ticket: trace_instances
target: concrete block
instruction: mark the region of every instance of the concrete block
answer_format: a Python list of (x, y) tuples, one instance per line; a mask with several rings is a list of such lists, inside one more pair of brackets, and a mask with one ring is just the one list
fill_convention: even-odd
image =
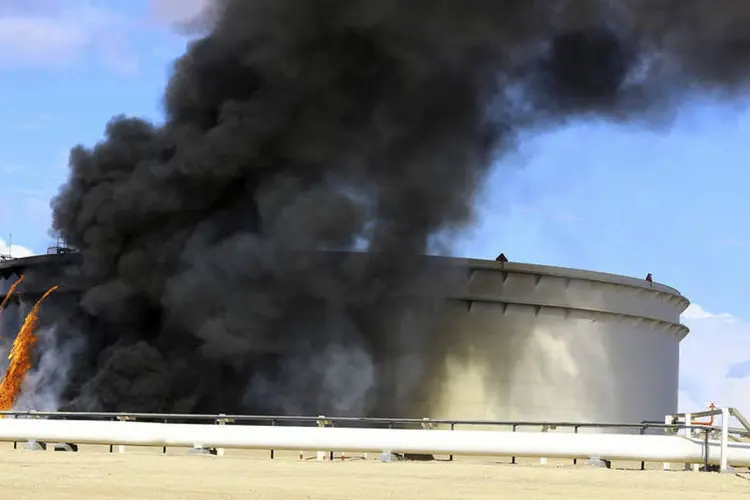
[(78, 450), (78, 445), (73, 443), (56, 443), (54, 446), (54, 451), (71, 452), (77, 452)]
[(193, 447), (188, 452), (189, 455), (217, 455), (217, 451), (215, 448)]
[(611, 469), (611, 461), (597, 457), (590, 457), (589, 464), (595, 467)]
[(33, 441), (35, 440), (32, 440), (28, 441), (23, 444), (23, 448), (27, 450), (40, 451), (45, 451), (47, 448), (47, 444), (43, 442)]
[(404, 456), (400, 454), (389, 452), (391, 451), (385, 451), (380, 455), (379, 459), (381, 462), (388, 463), (399, 461), (404, 461)]

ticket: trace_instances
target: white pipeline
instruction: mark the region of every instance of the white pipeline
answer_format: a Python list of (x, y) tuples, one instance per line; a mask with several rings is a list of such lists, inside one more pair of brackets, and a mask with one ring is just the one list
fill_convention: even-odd
[[(387, 451), (409, 453), (564, 458), (582, 458), (598, 457), (612, 460), (621, 460), (690, 463), (704, 463), (706, 446), (702, 440), (682, 436), (551, 433), (530, 432), (366, 429), (311, 427), (256, 426), (95, 421), (20, 419), (0, 419), (0, 441), (15, 441), (34, 440), (44, 442), (182, 447), (201, 447), (291, 450), (324, 450), (358, 452)], [(750, 467), (750, 444), (728, 444), (727, 459), (729, 465)], [(719, 441), (710, 441), (708, 447), (708, 463), (719, 464), (721, 451)]]

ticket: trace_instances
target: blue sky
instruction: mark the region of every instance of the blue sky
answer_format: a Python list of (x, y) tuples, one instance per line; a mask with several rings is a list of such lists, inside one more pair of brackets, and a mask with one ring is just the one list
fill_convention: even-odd
[[(591, 269), (641, 277), (651, 272), (656, 280), (676, 287), (698, 305), (684, 319), (694, 330), (683, 346), (683, 398), (701, 406), (706, 399), (741, 398), (735, 405), (750, 400), (750, 385), (750, 349), (715, 347), (710, 340), (721, 334), (750, 348), (750, 266), (746, 264), (750, 230), (750, 169), (743, 167), (750, 155), (750, 113), (745, 108), (749, 101), (721, 102), (705, 97), (683, 103), (670, 127), (648, 129), (640, 125), (619, 125), (603, 122), (575, 122), (561, 128), (522, 137), (518, 151), (496, 167), (478, 204), (478, 222), (457, 245), (456, 254), (493, 259), (501, 250), (512, 260)], [(12, 232), (14, 243), (42, 253), (49, 243), (49, 199), (67, 176), (67, 152), (74, 143), (94, 144), (111, 116), (121, 113), (159, 119), (161, 95), (172, 59), (183, 51), (185, 41), (167, 29), (167, 21), (184, 18), (199, 0), (120, 0), (107, 2), (38, 0), (9, 0), (0, 5), (0, 239)], [(706, 349), (711, 349), (715, 372), (710, 384), (689, 370), (698, 370)]]

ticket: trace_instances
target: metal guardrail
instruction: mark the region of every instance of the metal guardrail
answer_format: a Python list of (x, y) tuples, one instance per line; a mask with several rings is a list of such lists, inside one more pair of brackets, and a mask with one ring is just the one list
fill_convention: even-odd
[[(698, 425), (712, 430), (716, 432), (721, 432), (724, 426), (715, 425), (707, 423), (693, 422), (691, 419), (709, 417), (722, 416), (722, 409), (716, 408), (714, 409), (688, 413), (679, 413), (673, 416), (674, 424), (683, 420), (686, 424), (688, 419), (694, 425)], [(737, 408), (727, 408), (728, 416), (735, 418), (743, 428), (731, 427), (727, 426), (727, 430), (729, 434), (737, 435), (741, 437), (750, 438), (750, 423)]]
[(423, 426), (428, 422), (432, 428), (439, 426), (449, 426), (453, 431), (458, 425), (474, 427), (482, 426), (509, 427), (514, 430), (524, 427), (535, 427), (553, 429), (558, 428), (571, 428), (575, 430), (587, 428), (606, 429), (635, 429), (644, 431), (650, 429), (685, 429), (706, 430), (707, 426), (678, 423), (668, 424), (652, 421), (643, 421), (639, 423), (604, 423), (557, 421), (512, 421), (411, 418), (357, 417), (303, 416), (271, 415), (215, 414), (128, 413), (104, 412), (14, 411), (0, 411), (0, 417), (91, 420), (130, 420), (167, 423), (184, 422), (214, 422), (223, 421), (227, 423), (245, 424), (249, 423), (290, 424), (307, 424), (315, 427), (323, 419), (333, 426), (337, 424), (366, 424), (391, 428), (398, 426)]
[(334, 423), (363, 423), (384, 425), (407, 424), (421, 424), (428, 422), (434, 425), (503, 426), (531, 427), (536, 426), (578, 428), (675, 428), (694, 427), (698, 429), (706, 426), (695, 425), (691, 426), (683, 424), (666, 424), (654, 421), (643, 421), (639, 423), (601, 423), (566, 421), (513, 421), (413, 418), (357, 417), (305, 416), (273, 415), (215, 414), (132, 413), (126, 412), (70, 412), (48, 411), (0, 411), (0, 416), (9, 416), (15, 418), (33, 418), (99, 420), (116, 420), (124, 418), (145, 421), (214, 421), (222, 419), (229, 419), (235, 422), (261, 422), (314, 423), (323, 418)]
[[(59, 420), (73, 419), (78, 420), (111, 420), (171, 423), (205, 423), (245, 425), (254, 425), (341, 426), (347, 427), (367, 424), (371, 427), (386, 427), (391, 429), (405, 427), (420, 427), (426, 429), (434, 429), (442, 426), (454, 431), (459, 426), (477, 427), (486, 426), (510, 428), (513, 433), (523, 428), (538, 428), (543, 431), (554, 430), (558, 428), (571, 429), (576, 433), (583, 429), (611, 429), (636, 430), (641, 434), (657, 429), (677, 434), (681, 429), (703, 434), (703, 441), (706, 448), (704, 468), (709, 470), (708, 457), (709, 439), (712, 433), (722, 429), (710, 426), (681, 423), (665, 423), (649, 421), (643, 421), (639, 423), (602, 423), (559, 421), (507, 421), (485, 420), (461, 420), (418, 418), (345, 417), (313, 416), (254, 415), (226, 414), (187, 414), (141, 413), (86, 412), (27, 411), (0, 411), (0, 418), (35, 418)], [(270, 450), (270, 455), (273, 460), (275, 454), (274, 450)], [(641, 470), (645, 470), (645, 462), (641, 461)], [(516, 457), (511, 457), (511, 463), (516, 463)], [(115, 447), (110, 444), (110, 453)], [(578, 459), (573, 459), (573, 464), (577, 464)], [(166, 453), (166, 445), (161, 452)], [(453, 460), (453, 454), (448, 459)]]

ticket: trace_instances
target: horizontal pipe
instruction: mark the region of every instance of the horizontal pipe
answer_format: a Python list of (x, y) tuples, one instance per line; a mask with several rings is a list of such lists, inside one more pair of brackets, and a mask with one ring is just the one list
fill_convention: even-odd
[(695, 418), (703, 418), (713, 416), (722, 415), (722, 409), (717, 409), (715, 410), (709, 410), (701, 411), (686, 413), (678, 413), (674, 416), (684, 418), (688, 414)]
[[(80, 444), (102, 444), (146, 446), (240, 448), (251, 449), (356, 451), (367, 452), (385, 450), (402, 453), (410, 453), (565, 458), (582, 458), (598, 457), (610, 460), (622, 460), (688, 463), (704, 463), (705, 444), (702, 440), (679, 436), (549, 433), (529, 432), (365, 429), (318, 427), (289, 427), (90, 421), (23, 419), (0, 419), (0, 441), (17, 441), (66, 442)], [(735, 466), (750, 466), (750, 444), (730, 444), (728, 448), (728, 464)], [(708, 463), (719, 464), (720, 446), (718, 442), (710, 441)]]
[(746, 430), (750, 431), (750, 423), (738, 409), (734, 408), (729, 408), (730, 415), (734, 417)]

